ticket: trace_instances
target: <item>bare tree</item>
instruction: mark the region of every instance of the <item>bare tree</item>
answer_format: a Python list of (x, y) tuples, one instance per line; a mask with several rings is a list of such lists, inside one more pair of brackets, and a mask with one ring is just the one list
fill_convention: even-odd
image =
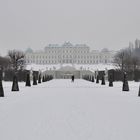
[(132, 70), (134, 71), (139, 67), (140, 63), (140, 59), (136, 56), (134, 56), (136, 55), (132, 56)]
[(130, 72), (130, 73), (134, 80), (135, 80), (135, 82), (138, 77), (138, 73), (136, 72), (140, 71), (137, 69), (140, 69), (140, 47), (128, 47), (124, 49), (119, 51), (116, 55), (114, 59), (114, 61), (115, 65), (119, 67), (119, 68), (122, 72), (127, 71), (125, 72)]
[(133, 48), (129, 47), (125, 49), (124, 50), (124, 67), (125, 71), (131, 71), (132, 69), (132, 60)]
[(130, 47), (126, 48), (122, 50), (119, 51), (116, 55), (114, 59), (114, 61), (115, 65), (117, 65), (122, 71), (126, 70), (124, 71), (133, 71), (137, 68), (139, 67), (140, 63), (140, 48), (137, 48)]
[(3, 69), (1, 70), (8, 68), (8, 67), (10, 63), (10, 61), (8, 57), (4, 57), (0, 56), (0, 69)]
[(124, 63), (125, 59), (125, 51), (123, 50), (121, 50), (115, 55), (114, 60), (115, 65), (121, 69), (121, 71), (124, 71), (124, 67), (125, 61)]
[(25, 55), (22, 51), (14, 50), (9, 50), (8, 53), (8, 57), (9, 55), (11, 67), (15, 72), (20, 69), (23, 69), (25, 65)]

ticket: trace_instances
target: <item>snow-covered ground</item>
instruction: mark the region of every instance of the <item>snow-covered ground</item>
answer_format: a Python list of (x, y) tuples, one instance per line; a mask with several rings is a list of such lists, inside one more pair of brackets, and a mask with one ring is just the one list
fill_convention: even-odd
[(28, 70), (32, 70), (30, 69), (38, 71), (40, 70), (42, 71), (51, 70), (55, 70), (53, 69), (57, 70), (61, 68), (63, 65), (63, 67), (67, 66), (71, 66), (77, 69), (78, 70), (82, 70), (80, 69), (85, 70), (89, 70), (93, 71), (102, 70), (109, 69), (107, 70), (111, 69), (115, 69), (116, 68), (114, 64), (91, 64), (93, 65), (87, 64), (83, 65), (82, 63), (82, 65), (78, 64), (72, 64), (74, 65), (70, 64), (62, 64), (64, 65), (59, 64), (53, 65), (54, 64), (50, 65), (44, 65), (30, 64), (31, 65), (27, 65), (26, 68)]
[(0, 140), (140, 140), (140, 97), (137, 96), (138, 94), (139, 83), (129, 82), (130, 92), (122, 92), (122, 82), (115, 82), (113, 87), (108, 87), (108, 82), (105, 86), (98, 84), (82, 80), (76, 80), (72, 84), (70, 80), (66, 79), (64, 80), (53, 80), (48, 82), (42, 83), (36, 86), (29, 87), (25, 87), (25, 83), (19, 83), (20, 88), (20, 92), (11, 92), (11, 82), (4, 82), (3, 84), (5, 93), (5, 97), (0, 99)]

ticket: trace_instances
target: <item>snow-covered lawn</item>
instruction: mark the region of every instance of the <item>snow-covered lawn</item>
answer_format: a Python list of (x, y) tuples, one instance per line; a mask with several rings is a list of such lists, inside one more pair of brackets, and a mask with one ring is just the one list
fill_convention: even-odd
[(3, 84), (5, 93), (5, 97), (0, 99), (0, 140), (140, 140), (140, 97), (137, 96), (138, 94), (139, 83), (129, 82), (130, 92), (122, 92), (122, 82), (115, 82), (113, 87), (108, 87), (108, 82), (105, 86), (98, 84), (82, 80), (77, 80), (73, 83), (69, 80), (64, 80), (53, 80), (48, 82), (42, 83), (36, 86), (29, 87), (25, 87), (25, 83), (19, 83), (20, 91), (18, 92), (11, 92), (11, 82), (4, 82)]
[(100, 70), (98, 71), (105, 70), (107, 67), (108, 71), (109, 69), (113, 69), (118, 68), (113, 64), (104, 64), (100, 63), (102, 64), (83, 64), (85, 65), (81, 64), (61, 64), (63, 65), (59, 64), (45, 65), (33, 64), (27, 65), (26, 68), (28, 70), (32, 70), (30, 69), (38, 71), (41, 70), (42, 72), (48, 70), (54, 70), (54, 68), (57, 70), (61, 68), (62, 67), (69, 66), (73, 67), (78, 70), (81, 70), (82, 67), (82, 70), (86, 70), (95, 71)]

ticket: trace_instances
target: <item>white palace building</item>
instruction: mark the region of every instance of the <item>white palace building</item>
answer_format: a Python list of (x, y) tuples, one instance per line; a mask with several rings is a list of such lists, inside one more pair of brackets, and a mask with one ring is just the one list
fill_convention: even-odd
[(100, 51), (96, 50), (90, 50), (90, 47), (85, 44), (79, 44), (73, 45), (73, 44), (69, 42), (65, 42), (65, 43), (61, 45), (57, 44), (49, 44), (49, 45), (45, 47), (43, 51), (36, 51), (36, 52), (31, 49), (27, 49), (26, 52), (26, 64), (39, 64), (43, 65), (58, 64), (95, 64), (104, 63), (102, 64), (112, 63), (115, 52), (113, 51), (109, 51), (108, 49), (104, 49)]

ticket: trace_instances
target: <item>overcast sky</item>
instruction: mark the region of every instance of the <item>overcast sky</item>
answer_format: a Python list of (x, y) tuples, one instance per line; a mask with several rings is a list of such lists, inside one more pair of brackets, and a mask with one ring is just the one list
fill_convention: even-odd
[(47, 44), (52, 43), (56, 43), (61, 44), (65, 41), (69, 41), (74, 44), (78, 44), (85, 43), (91, 47), (91, 49), (100, 49), (102, 48), (117, 49), (128, 46), (129, 41), (133, 41), (133, 43), (136, 38), (140, 38), (140, 0), (0, 0), (0, 54), (6, 54), (7, 50), (12, 49), (21, 49), (23, 50), (30, 47), (36, 50), (39, 49), (43, 49)]

